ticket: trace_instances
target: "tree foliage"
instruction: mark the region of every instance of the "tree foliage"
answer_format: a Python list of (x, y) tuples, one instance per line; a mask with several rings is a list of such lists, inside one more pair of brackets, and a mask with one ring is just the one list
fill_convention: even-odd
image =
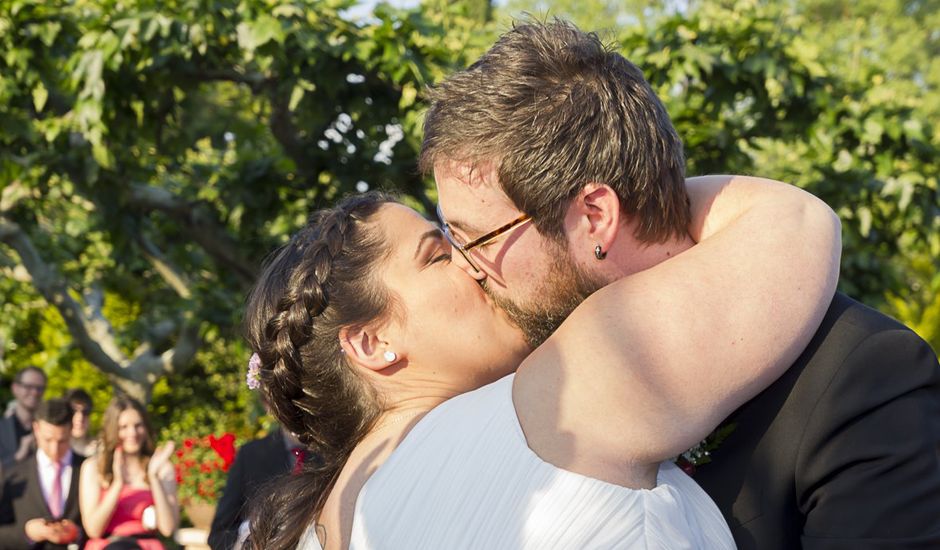
[[(417, 209), (431, 210), (434, 188), (416, 173), (423, 88), (476, 57), (508, 23), (503, 16), (490, 21), (490, 3), (433, 1), (408, 11), (380, 5), (369, 20), (355, 22), (347, 16), (352, 0), (174, 0), (168, 1), (0, 0), (0, 293), (4, 297), (0, 334), (6, 375), (31, 362), (54, 374), (52, 385), (83, 385), (106, 397), (110, 384), (145, 398), (176, 434), (225, 429), (246, 433), (255, 427), (252, 400), (242, 383), (247, 354), (238, 329), (244, 297), (265, 254), (303, 223), (311, 210), (366, 188), (396, 189)], [(690, 172), (748, 172), (791, 181), (820, 195), (841, 213), (845, 230), (844, 289), (899, 316), (929, 337), (940, 312), (937, 139), (925, 116), (924, 102), (894, 85), (892, 75), (873, 66), (860, 81), (829, 62), (824, 49), (798, 26), (803, 15), (740, 2), (733, 9), (707, 4), (686, 13), (648, 12), (645, 24), (612, 28), (615, 45), (642, 68), (666, 103), (686, 144)]]
[[(245, 351), (237, 335), (241, 303), (264, 254), (304, 222), (308, 213), (341, 195), (368, 187), (396, 188), (418, 208), (432, 204), (413, 163), (419, 142), (416, 102), (421, 89), (463, 59), (464, 44), (472, 44), (466, 9), (441, 5), (425, 11), (401, 12), (382, 6), (369, 23), (350, 22), (342, 15), (353, 3), (344, 0), (277, 2), (255, 0), (231, 1), (124, 2), (3, 0), (0, 12), (0, 141), (0, 171), (4, 185), (0, 207), (4, 302), (18, 312), (4, 324), (4, 340), (32, 341), (32, 351), (43, 345), (18, 330), (35, 310), (56, 309), (72, 342), (43, 364), (60, 363), (68, 370), (87, 360), (119, 387), (146, 400), (156, 391), (156, 410), (177, 411), (184, 403), (244, 408), (247, 398), (230, 377), (244, 367)], [(8, 359), (36, 361), (35, 352)]]

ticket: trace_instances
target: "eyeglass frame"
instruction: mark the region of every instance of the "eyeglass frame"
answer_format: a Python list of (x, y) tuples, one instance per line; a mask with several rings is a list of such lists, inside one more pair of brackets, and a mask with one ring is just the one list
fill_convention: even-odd
[(465, 244), (460, 244), (442, 215), (439, 203), (436, 208), (437, 218), (441, 225), (442, 231), (447, 240), (461, 255), (475, 271), (480, 272), (484, 271), (471, 258), (470, 251), (474, 248), (490, 243), (498, 237), (517, 227), (532, 220), (528, 214), (523, 214), (514, 220), (499, 227)]

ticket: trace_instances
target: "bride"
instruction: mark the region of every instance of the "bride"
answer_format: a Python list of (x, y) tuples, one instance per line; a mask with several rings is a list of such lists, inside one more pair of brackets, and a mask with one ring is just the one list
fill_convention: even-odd
[(438, 228), (413, 211), (379, 195), (359, 195), (321, 212), (269, 258), (247, 304), (245, 331), (260, 368), (251, 373), (281, 425), (318, 453), (323, 462), (271, 491), (251, 517), (251, 547), (280, 549), (635, 548), (734, 548), (728, 527), (707, 495), (669, 460), (705, 437), (722, 418), (777, 378), (807, 344), (833, 295), (838, 272), (839, 224), (829, 207), (790, 185), (740, 177), (690, 178), (695, 246), (672, 259), (604, 287), (585, 300), (541, 347), (530, 351), (521, 334), (461, 267), (451, 263), (451, 247)]

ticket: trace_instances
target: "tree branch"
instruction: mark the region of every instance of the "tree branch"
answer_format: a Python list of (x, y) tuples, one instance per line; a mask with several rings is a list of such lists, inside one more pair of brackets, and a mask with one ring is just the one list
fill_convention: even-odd
[[(310, 155), (310, 146), (298, 137), (300, 133), (293, 121), (289, 106), (289, 99), (273, 91), (268, 95), (271, 106), (271, 113), (269, 119), (269, 124), (272, 134), (281, 146), (286, 154), (296, 164), (299, 175), (312, 186), (316, 186), (322, 168), (315, 160), (315, 155)], [(320, 136), (329, 126), (324, 124), (321, 128), (312, 129), (309, 135)]]
[(269, 81), (263, 74), (255, 72), (249, 73), (242, 73), (232, 69), (205, 69), (198, 72), (192, 71), (186, 73), (186, 76), (198, 81), (203, 82), (225, 81), (248, 85), (252, 90), (253, 93), (258, 93)]
[(131, 192), (128, 198), (129, 206), (144, 210), (159, 210), (172, 217), (187, 229), (192, 239), (221, 264), (229, 268), (246, 287), (255, 280), (255, 271), (252, 262), (248, 262), (239, 256), (237, 248), (229, 235), (219, 222), (207, 215), (202, 214), (195, 203), (183, 199), (164, 189), (135, 183), (131, 188)]
[(18, 254), (23, 265), (28, 272), (35, 287), (48, 303), (56, 307), (65, 322), (70, 333), (85, 357), (104, 372), (118, 376), (123, 376), (123, 366), (127, 361), (127, 357), (122, 353), (114, 340), (109, 326), (104, 318), (97, 320), (86, 318), (81, 305), (72, 298), (65, 283), (54, 269), (43, 261), (28, 235), (15, 223), (0, 216), (0, 240), (14, 249)]
[(0, 250), (0, 273), (13, 280), (25, 283), (32, 283), (32, 279), (28, 272), (24, 267), (20, 265)]
[(190, 285), (186, 277), (166, 259), (162, 253), (151, 240), (142, 234), (137, 234), (137, 241), (142, 250), (144, 256), (154, 267), (168, 285), (183, 299), (188, 300), (192, 298), (192, 293), (190, 289)]
[(5, 186), (0, 194), (0, 215), (11, 211), (18, 203), (29, 195), (29, 189), (18, 180), (9, 183)]
[(64, 280), (55, 269), (44, 261), (28, 236), (17, 223), (0, 216), (0, 241), (10, 246), (17, 252), (35, 287), (48, 303), (56, 307), (63, 319), (73, 339), (85, 358), (111, 377), (113, 382), (124, 391), (143, 399), (147, 399), (150, 386), (161, 376), (172, 373), (193, 359), (199, 347), (199, 324), (191, 314), (187, 314), (174, 347), (162, 352), (157, 351), (152, 343), (147, 343), (139, 347), (131, 359), (120, 348), (114, 335), (113, 327), (103, 313), (104, 292), (94, 285), (84, 295), (85, 308), (72, 297)]

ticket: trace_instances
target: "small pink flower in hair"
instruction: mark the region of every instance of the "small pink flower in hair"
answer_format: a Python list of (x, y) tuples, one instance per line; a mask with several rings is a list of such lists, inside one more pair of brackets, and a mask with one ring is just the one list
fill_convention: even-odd
[(261, 365), (261, 360), (257, 353), (253, 353), (249, 360), (246, 381), (248, 388), (252, 390), (257, 390), (261, 385), (260, 371)]

